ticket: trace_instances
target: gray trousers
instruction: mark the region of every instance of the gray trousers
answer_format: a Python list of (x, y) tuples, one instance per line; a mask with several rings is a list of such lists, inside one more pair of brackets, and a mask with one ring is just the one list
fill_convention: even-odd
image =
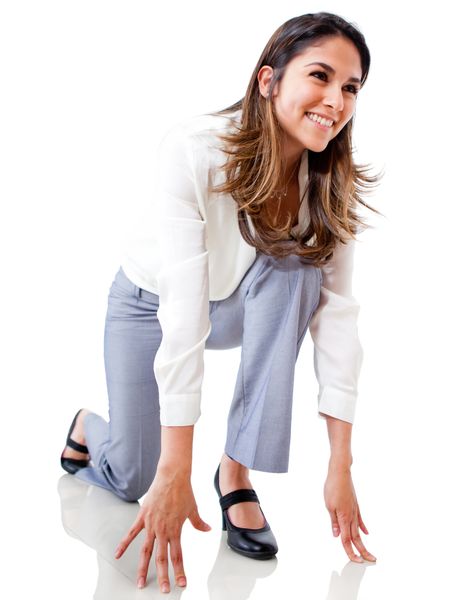
[[(318, 305), (322, 278), (320, 269), (303, 263), (294, 254), (284, 258), (276, 258), (257, 252), (256, 258), (233, 294), (225, 300), (209, 302), (211, 329), (205, 349), (224, 349), (241, 346), (241, 359), (229, 415), (225, 451), (228, 456), (251, 469), (269, 472), (287, 472), (288, 468), (295, 365), (301, 344), (311, 318)], [(146, 493), (155, 475), (160, 453), (160, 427), (158, 389), (153, 370), (154, 357), (163, 337), (157, 315), (160, 297), (138, 287), (128, 279), (120, 267), (110, 288), (104, 338), (104, 354), (109, 404), (109, 423), (95, 413), (88, 414), (84, 420), (86, 441), (94, 465), (77, 471), (76, 477), (112, 491), (123, 500), (134, 501)]]

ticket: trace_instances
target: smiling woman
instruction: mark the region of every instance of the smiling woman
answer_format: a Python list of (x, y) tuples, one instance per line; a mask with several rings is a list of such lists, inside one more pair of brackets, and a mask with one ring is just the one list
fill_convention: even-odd
[[(359, 54), (352, 42), (340, 37), (331, 37), (307, 49), (300, 55), (291, 60), (286, 69), (283, 79), (277, 83), (273, 93), (275, 110), (279, 122), (285, 133), (285, 158), (288, 165), (306, 148), (319, 153), (324, 150), (332, 138), (337, 135), (352, 117), (355, 109), (357, 88), (348, 81), (361, 82), (361, 70)], [(266, 66), (260, 71), (259, 78), (263, 91), (268, 90), (273, 73), (273, 68)], [(334, 68), (319, 59), (334, 61)], [(351, 77), (347, 74), (355, 71), (359, 72), (359, 77)], [(329, 134), (321, 136), (317, 135), (316, 128)], [(322, 70), (312, 70), (312, 67), (320, 67)], [(315, 125), (311, 126), (311, 120)]]
[[(368, 167), (355, 165), (352, 159), (352, 122), (356, 106), (356, 98), (367, 77), (370, 65), (370, 55), (363, 36), (358, 30), (344, 20), (328, 13), (318, 13), (291, 19), (276, 30), (263, 52), (253, 73), (245, 98), (216, 114), (228, 114), (242, 108), (242, 126), (236, 131), (222, 136), (230, 158), (225, 165), (226, 183), (217, 187), (214, 191), (230, 193), (238, 204), (240, 230), (245, 240), (260, 250), (281, 257), (293, 253), (318, 265), (325, 264), (333, 253), (336, 243), (345, 243), (363, 228), (363, 222), (356, 209), (359, 204), (370, 208), (362, 198), (363, 193), (377, 184), (379, 177), (368, 175)], [(299, 199), (299, 184), (288, 175), (296, 169), (306, 148), (308, 156), (308, 183)], [(302, 202), (308, 202), (309, 226), (302, 229), (296, 220)], [(280, 189), (284, 190), (287, 201), (279, 203)], [(270, 153), (261, 151), (261, 143), (271, 148)]]
[(370, 55), (361, 32), (341, 18), (326, 12), (295, 17), (277, 29), (262, 54), (252, 76), (245, 97), (225, 110), (192, 118), (169, 131), (159, 147), (158, 182), (154, 199), (155, 230), (127, 250), (110, 290), (105, 330), (105, 356), (110, 422), (85, 409), (75, 415), (61, 458), (62, 467), (82, 480), (107, 488), (127, 502), (146, 496), (136, 520), (118, 546), (116, 558), (120, 558), (142, 529), (146, 530), (137, 577), (139, 586), (144, 587), (151, 557), (154, 552), (160, 590), (169, 592), (168, 562), (172, 562), (177, 585), (186, 585), (180, 537), (186, 518), (200, 531), (211, 529), (199, 516), (191, 484), (193, 429), (199, 416), (205, 349), (243, 348), (229, 415), (227, 438), (214, 481), (229, 546), (237, 553), (259, 560), (273, 558), (279, 547), (249, 479), (249, 469), (278, 473), (288, 471), (295, 365), (308, 325), (314, 341), (315, 365), (319, 385), (318, 412), (326, 418), (331, 450), (324, 495), (334, 535), (340, 536), (347, 555), (354, 561), (375, 560), (365, 547), (358, 531), (365, 531), (351, 477), (351, 434), (362, 354), (357, 333), (358, 306), (351, 293), (354, 239), (363, 222), (358, 212), (365, 189), (378, 180), (353, 163), (351, 136), (356, 97), (368, 74)]

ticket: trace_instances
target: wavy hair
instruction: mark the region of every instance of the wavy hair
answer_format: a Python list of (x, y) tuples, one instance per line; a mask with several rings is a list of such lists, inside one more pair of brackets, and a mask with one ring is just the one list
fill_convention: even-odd
[[(379, 213), (363, 200), (363, 195), (378, 183), (380, 175), (369, 175), (370, 165), (356, 165), (353, 160), (352, 137), (353, 117), (321, 152), (308, 151), (309, 174), (308, 187), (301, 199), (308, 198), (309, 223), (306, 229), (295, 238), (288, 239), (291, 221), (279, 224), (273, 222), (266, 209), (275, 192), (283, 186), (284, 162), (282, 151), (282, 130), (277, 118), (272, 100), (273, 88), (283, 77), (287, 65), (292, 59), (323, 38), (334, 36), (342, 36), (352, 41), (360, 56), (362, 71), (361, 86), (366, 80), (370, 65), (370, 54), (363, 35), (354, 25), (331, 13), (321, 12), (295, 17), (287, 21), (275, 31), (264, 49), (252, 74), (245, 96), (233, 105), (212, 114), (226, 115), (242, 109), (241, 121), (234, 131), (218, 135), (224, 143), (223, 150), (228, 156), (224, 165), (225, 183), (212, 188), (212, 192), (230, 194), (237, 204), (239, 228), (245, 241), (263, 253), (279, 257), (295, 254), (317, 266), (324, 264), (331, 258), (338, 242), (345, 243), (367, 226), (357, 212), (359, 204)], [(272, 67), (273, 74), (267, 99), (259, 92), (258, 72), (264, 64)], [(248, 217), (255, 228), (252, 233)]]

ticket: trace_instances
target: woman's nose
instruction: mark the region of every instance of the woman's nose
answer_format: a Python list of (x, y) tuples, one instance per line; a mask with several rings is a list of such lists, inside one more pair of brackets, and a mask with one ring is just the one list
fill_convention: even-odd
[(344, 101), (342, 92), (340, 88), (331, 86), (327, 89), (327, 93), (324, 100), (325, 104), (331, 107), (336, 111), (342, 111), (344, 107)]

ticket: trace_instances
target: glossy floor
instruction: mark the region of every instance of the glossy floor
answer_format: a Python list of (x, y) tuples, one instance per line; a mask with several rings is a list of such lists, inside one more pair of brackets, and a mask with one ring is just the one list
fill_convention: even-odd
[[(221, 529), (221, 513), (212, 482), (224, 439), (227, 406), (208, 402), (196, 427), (192, 484), (201, 517), (213, 528), (208, 532), (196, 531), (188, 521), (183, 527), (182, 544), (188, 584), (185, 590), (173, 586), (170, 596), (206, 600), (301, 598), (309, 600), (378, 600), (382, 598), (443, 598), (447, 589), (449, 523), (446, 517), (450, 500), (444, 423), (415, 417), (403, 431), (400, 444), (398, 434), (399, 414), (390, 425), (380, 413), (369, 422), (363, 410), (355, 432), (353, 477), (362, 514), (371, 535), (362, 536), (368, 549), (379, 559), (375, 565), (349, 563), (339, 539), (332, 538), (330, 522), (322, 497), (328, 454), (325, 424), (315, 416), (314, 407), (303, 404), (295, 413), (289, 474), (251, 473), (251, 480), (280, 547), (276, 560), (261, 562), (239, 556), (227, 547), (225, 534)], [(113, 558), (115, 548), (135, 519), (140, 504), (123, 502), (107, 490), (88, 485), (61, 470), (58, 460), (64, 438), (77, 407), (68, 408), (55, 420), (50, 405), (43, 414), (36, 403), (25, 420), (18, 410), (8, 418), (8, 423), (22, 423), (23, 441), (7, 427), (8, 446), (5, 450), (17, 459), (5, 461), (2, 479), (2, 546), (3, 589), (14, 590), (22, 597), (63, 598), (67, 600), (121, 600), (162, 597), (158, 589), (152, 559), (146, 588), (137, 590), (136, 573), (142, 535), (135, 540), (120, 561)], [(212, 401), (212, 390), (222, 388), (207, 376), (204, 389)], [(35, 423), (45, 423), (45, 439), (37, 437)], [(426, 444), (418, 444), (420, 431), (432, 432), (436, 435), (427, 434)]]
[[(446, 418), (438, 419), (433, 411), (423, 412), (418, 403), (412, 404), (406, 420), (403, 403), (388, 403), (388, 398), (406, 398), (400, 378), (387, 381), (371, 372), (360, 380), (362, 399), (354, 432), (352, 473), (361, 512), (371, 535), (362, 536), (369, 551), (379, 559), (375, 565), (349, 563), (340, 540), (333, 538), (322, 492), (328, 464), (329, 450), (325, 422), (317, 417), (315, 403), (301, 400), (314, 397), (315, 383), (312, 373), (300, 368), (306, 360), (301, 355), (296, 383), (289, 474), (271, 474), (251, 471), (251, 481), (279, 544), (278, 558), (263, 563), (237, 555), (227, 547), (225, 534), (221, 529), (221, 512), (212, 480), (223, 449), (226, 430), (227, 400), (232, 394), (239, 352), (207, 353), (202, 414), (195, 428), (192, 485), (201, 518), (213, 528), (208, 532), (196, 531), (188, 521), (183, 527), (182, 544), (188, 585), (185, 590), (173, 586), (169, 597), (202, 600), (297, 598), (308, 600), (360, 600), (436, 598), (448, 597), (448, 555), (450, 491), (447, 484), (449, 447)], [(145, 589), (136, 588), (136, 573), (142, 535), (136, 539), (120, 560), (114, 560), (114, 549), (132, 525), (140, 504), (123, 502), (106, 490), (85, 484), (60, 469), (59, 457), (69, 425), (80, 404), (76, 398), (62, 401), (56, 410), (53, 403), (30, 403), (25, 417), (20, 403), (10, 403), (3, 438), (5, 444), (2, 478), (2, 546), (3, 589), (14, 590), (22, 597), (111, 600), (160, 597), (152, 559)], [(98, 390), (96, 401), (86, 405), (105, 416), (105, 399)], [(32, 397), (36, 379), (24, 379), (21, 383), (24, 397)], [(66, 385), (63, 377), (51, 394), (53, 398), (65, 398)], [(311, 347), (305, 347), (303, 356), (310, 360)], [(413, 382), (411, 378), (408, 398), (414, 398)], [(389, 374), (389, 355), (383, 366)], [(381, 355), (372, 363), (379, 364), (384, 360)], [(96, 379), (88, 384), (94, 390)]]
[[(154, 565), (152, 560), (146, 590), (136, 590), (135, 573), (139, 555), (140, 535), (120, 560), (114, 560), (113, 555), (117, 542), (133, 521), (138, 511), (138, 503), (125, 503), (103, 489), (87, 485), (68, 475), (63, 475), (58, 482), (58, 491), (61, 501), (61, 512), (62, 524), (67, 535), (79, 541), (78, 552), (86, 552), (89, 547), (92, 563), (90, 578), (98, 568), (93, 597), (99, 599), (128, 598), (138, 594), (142, 597), (154, 597), (159, 596), (155, 575)], [(189, 586), (185, 591), (174, 586), (170, 596), (207, 597), (218, 600), (233, 598), (265, 598), (276, 592), (277, 583), (285, 569), (280, 566), (280, 559), (265, 561), (255, 561), (239, 556), (228, 548), (225, 533), (219, 533), (217, 526), (215, 532), (204, 535), (191, 533), (184, 537), (184, 545), (195, 548), (194, 556), (187, 558), (186, 569), (189, 574)], [(343, 593), (348, 600), (356, 599), (367, 568), (377, 568), (372, 565), (347, 563), (340, 572), (331, 571), (328, 582), (325, 571), (317, 588), (325, 588), (328, 584), (327, 598), (341, 598)], [(296, 572), (286, 576), (292, 589), (305, 590), (305, 585), (311, 585), (311, 565), (306, 575), (299, 563)], [(319, 567), (315, 577), (324, 569), (324, 561), (311, 560)]]
[[(322, 492), (327, 469), (329, 449), (325, 422), (318, 417), (313, 399), (316, 387), (313, 373), (301, 367), (312, 362), (311, 346), (302, 347), (294, 392), (295, 400), (291, 442), (289, 474), (271, 474), (251, 471), (251, 481), (280, 546), (276, 560), (260, 562), (237, 555), (228, 548), (221, 527), (221, 513), (213, 481), (226, 433), (227, 399), (232, 396), (239, 351), (207, 352), (202, 415), (195, 428), (192, 484), (200, 515), (212, 528), (208, 533), (195, 530), (188, 521), (183, 527), (182, 544), (188, 585), (185, 590), (173, 587), (170, 596), (199, 600), (298, 598), (309, 600), (358, 600), (444, 598), (448, 596), (448, 556), (450, 488), (447, 483), (450, 448), (445, 415), (432, 410), (423, 411), (417, 397), (438, 397), (438, 390), (428, 389), (419, 378), (396, 377), (399, 364), (389, 353), (374, 356), (361, 379), (361, 402), (354, 434), (352, 474), (362, 515), (371, 535), (362, 536), (368, 549), (378, 558), (377, 565), (349, 563), (340, 540), (333, 538)], [(83, 405), (105, 415), (106, 398), (95, 378), (83, 384), (89, 404), (67, 396), (66, 379), (57, 372), (51, 397), (62, 401), (30, 402), (25, 415), (22, 402), (9, 402), (3, 435), (1, 565), (3, 570), (2, 589), (15, 590), (21, 598), (42, 596), (67, 600), (127, 600), (133, 598), (160, 598), (152, 560), (146, 588), (136, 589), (136, 572), (142, 536), (137, 538), (120, 560), (114, 560), (114, 550), (135, 519), (140, 504), (123, 502), (106, 490), (87, 485), (62, 471), (58, 462), (67, 430), (77, 409)], [(33, 397), (36, 384), (44, 388), (46, 373), (43, 365), (34, 378), (15, 378), (24, 398)], [(374, 369), (381, 364), (386, 377), (380, 378)]]
[[(296, 526), (286, 528), (278, 526), (277, 536), (280, 544), (278, 559), (260, 562), (239, 556), (227, 547), (225, 534), (220, 531), (219, 513), (213, 520), (213, 530), (207, 534), (195, 531), (188, 523), (184, 526), (183, 539), (188, 586), (184, 591), (174, 586), (169, 597), (221, 600), (255, 598), (262, 599), (294, 595), (301, 598), (331, 600), (351, 600), (386, 597), (415, 598), (420, 589), (424, 594), (440, 588), (439, 577), (443, 575), (446, 559), (443, 555), (428, 553), (419, 541), (422, 533), (411, 528), (412, 535), (401, 540), (399, 535), (401, 527), (392, 530), (389, 538), (381, 547), (377, 539), (378, 564), (357, 564), (346, 561), (339, 544), (334, 544), (324, 537), (321, 542), (311, 536), (311, 526), (300, 517)], [(49, 532), (49, 541), (57, 534), (59, 545), (45, 545), (45, 553), (38, 556), (42, 569), (48, 569), (50, 577), (52, 562), (59, 565), (60, 586), (65, 598), (93, 598), (100, 600), (161, 597), (156, 582), (154, 564), (152, 559), (146, 589), (136, 589), (135, 574), (142, 537), (139, 536), (120, 560), (114, 560), (113, 553), (118, 541), (133, 521), (139, 508), (138, 503), (125, 503), (106, 490), (85, 484), (65, 473), (58, 481), (57, 488), (61, 505), (61, 528)]]

